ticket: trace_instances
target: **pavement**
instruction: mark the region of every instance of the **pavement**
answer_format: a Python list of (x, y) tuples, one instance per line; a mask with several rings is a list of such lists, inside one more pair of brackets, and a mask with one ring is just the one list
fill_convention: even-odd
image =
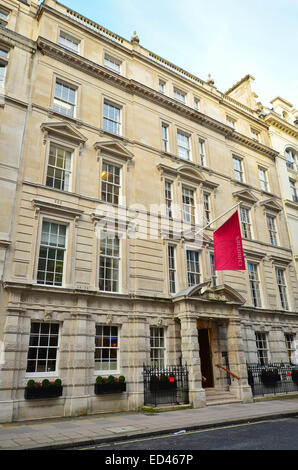
[(203, 428), (237, 424), (241, 423), (285, 417), (298, 416), (298, 399), (296, 394), (296, 398), (286, 399), (275, 399), (244, 404), (239, 402), (212, 406), (196, 409), (182, 409), (157, 413), (131, 412), (113, 413), (71, 418), (61, 418), (2, 424), (0, 426), (0, 450), (61, 450), (81, 446), (120, 441), (127, 438), (133, 438), (172, 433)]

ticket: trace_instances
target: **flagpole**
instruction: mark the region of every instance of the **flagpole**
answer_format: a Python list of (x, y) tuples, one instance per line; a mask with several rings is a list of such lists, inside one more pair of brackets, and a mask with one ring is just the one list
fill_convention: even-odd
[(226, 211), (218, 217), (213, 220), (201, 229), (199, 231), (195, 232), (195, 235), (198, 235), (200, 233), (215, 222), (222, 217), (232, 210), (237, 207), (242, 203), (240, 202), (238, 203)]

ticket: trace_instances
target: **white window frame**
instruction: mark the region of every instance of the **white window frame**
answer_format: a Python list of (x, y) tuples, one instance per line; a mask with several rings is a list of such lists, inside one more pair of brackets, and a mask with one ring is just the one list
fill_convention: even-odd
[(252, 140), (257, 141), (255, 142), (260, 142), (260, 132), (252, 128), (251, 129), (251, 136)]
[[(114, 233), (101, 232), (101, 234), (105, 233), (106, 237), (101, 237), (98, 241), (98, 270), (97, 283), (99, 292), (104, 292), (116, 294), (121, 292), (122, 278), (121, 274), (122, 264), (122, 247), (121, 238)], [(106, 285), (109, 280), (112, 283), (116, 282), (114, 278), (108, 279), (106, 276), (106, 270), (112, 268), (107, 268), (106, 262), (104, 268), (104, 276), (106, 277), (101, 278), (101, 258), (116, 260), (118, 261), (118, 283), (117, 290), (111, 289), (106, 290)], [(106, 239), (113, 240), (118, 240), (118, 256), (113, 256), (105, 254), (107, 253), (102, 253), (102, 249), (103, 245), (102, 244)], [(104, 289), (101, 289), (101, 283), (103, 279), (104, 285)], [(113, 271), (117, 271), (113, 268), (112, 269)]]
[(200, 112), (200, 99), (196, 98), (194, 98), (194, 108), (195, 110)]
[[(150, 326), (150, 360), (151, 366), (158, 369), (162, 369), (166, 367), (167, 363), (166, 362), (166, 328), (160, 327)], [(157, 351), (157, 362), (154, 361), (154, 351)], [(161, 340), (163, 340), (163, 346), (162, 344)], [(162, 331), (162, 336), (161, 334)]]
[(296, 181), (294, 179), (290, 178), (289, 177), (289, 182), (290, 188), (292, 199), (294, 202), (298, 202), (297, 190), (296, 185)]
[[(169, 140), (169, 125), (163, 122), (161, 124), (161, 128), (162, 146), (162, 151), (167, 153), (170, 151)], [(164, 131), (165, 128), (165, 133)]]
[[(245, 206), (240, 205), (240, 220), (242, 236), (247, 240), (253, 240), (253, 234), (251, 218), (251, 209)], [(245, 214), (245, 219), (241, 216)]]
[[(168, 244), (167, 249), (167, 256), (168, 272), (168, 276), (169, 290), (170, 294), (175, 294), (177, 289), (177, 275), (176, 258), (177, 260), (176, 251), (176, 246), (172, 244)], [(174, 287), (174, 290), (171, 289)]]
[[(196, 190), (183, 184), (181, 189), (182, 193), (182, 208), (183, 222), (190, 224), (195, 224), (196, 222)], [(185, 202), (185, 198), (189, 198), (193, 201), (193, 205), (192, 203), (187, 203)], [(192, 194), (192, 196), (191, 196), (184, 191), (191, 192)], [(188, 214), (190, 217), (189, 221), (188, 219)], [(191, 209), (186, 209), (189, 208)]]
[(173, 183), (171, 180), (165, 179), (164, 184), (165, 205), (166, 215), (167, 218), (173, 218)]
[[(114, 375), (119, 374), (120, 370), (120, 327), (115, 325), (105, 325), (99, 323), (95, 325), (95, 341), (94, 364), (94, 374), (98, 376), (98, 375), (102, 375), (106, 376), (111, 374)], [(112, 350), (116, 350), (116, 369), (96, 369), (96, 362), (100, 362), (96, 360), (96, 350), (103, 350), (105, 349)], [(112, 329), (117, 328), (117, 347), (111, 347), (104, 345), (104, 339), (109, 338), (111, 343), (113, 336)], [(102, 346), (97, 346), (96, 341), (97, 337), (102, 339)], [(100, 335), (97, 334), (97, 327), (102, 327), (102, 334)], [(105, 334), (105, 328), (109, 328), (109, 335)], [(109, 365), (110, 364), (115, 361), (109, 361)], [(109, 357), (110, 359), (110, 354)]]
[(226, 116), (226, 124), (230, 127), (235, 130), (236, 128), (236, 120), (229, 116)]
[(269, 363), (270, 361), (270, 353), (268, 345), (268, 336), (266, 332), (257, 332), (256, 330), (255, 334), (256, 340), (256, 347), (257, 351), (258, 363), (261, 365), (265, 365)]
[[(112, 134), (121, 136), (122, 134), (122, 106), (116, 103), (111, 101), (108, 99), (104, 99), (103, 104), (103, 129), (104, 131)], [(107, 106), (114, 109), (119, 111), (119, 120), (115, 119), (113, 119), (110, 117), (105, 115), (105, 107)], [(115, 125), (117, 129), (117, 132), (113, 132), (105, 123), (107, 122), (112, 123), (113, 128)]]
[[(63, 288), (65, 284), (65, 280), (67, 261), (68, 232), (69, 225), (67, 223), (59, 221), (43, 216), (41, 219), (40, 235), (39, 239), (39, 243), (37, 257), (36, 280), (36, 285), (49, 287), (56, 288)], [(55, 284), (51, 284), (38, 282), (38, 273), (44, 270), (39, 270), (40, 256), (40, 252), (42, 247), (49, 249), (61, 250), (64, 253), (63, 258), (63, 262), (62, 281), (61, 285)], [(42, 231), (44, 223), (48, 223), (63, 226), (65, 227), (65, 247), (57, 247), (49, 245), (42, 244)], [(55, 255), (55, 266), (57, 259), (57, 252)], [(49, 258), (45, 258), (48, 261)]]
[[(34, 378), (41, 377), (39, 378), (56, 377), (58, 376), (59, 355), (60, 337), (61, 325), (59, 322), (44, 322), (37, 320), (32, 319), (31, 322), (30, 327), (29, 342), (27, 354), (26, 368), (25, 377), (27, 378), (31, 377)], [(33, 372), (27, 371), (28, 367), (28, 362), (30, 361), (29, 356), (29, 352), (31, 348), (35, 348), (34, 344), (30, 346), (30, 342), (31, 338), (36, 337), (38, 334), (38, 344), (36, 347), (38, 350), (43, 349), (56, 349), (55, 366), (55, 371), (39, 372), (37, 371)], [(56, 346), (51, 346), (48, 344), (47, 346), (40, 346), (40, 340), (41, 336), (46, 336), (41, 333), (41, 325), (53, 325), (58, 325), (58, 334), (52, 335), (47, 335), (50, 340), (50, 336), (57, 336), (58, 341)], [(39, 333), (32, 333), (32, 326), (34, 322), (40, 325), (39, 329)], [(48, 342), (49, 343), (49, 339)]]
[(203, 197), (204, 215), (204, 223), (208, 224), (211, 222), (212, 214), (211, 208), (210, 193), (206, 191), (203, 191)]
[(165, 94), (165, 92), (166, 82), (164, 80), (160, 79), (159, 80), (158, 89), (160, 93)]
[[(122, 166), (113, 162), (112, 162), (107, 159), (103, 159), (101, 167), (101, 177), (100, 175), (101, 182), (101, 186), (100, 190), (101, 190), (100, 196), (101, 200), (108, 204), (112, 204), (119, 205), (121, 204), (122, 196)], [(105, 173), (104, 166), (105, 165), (112, 168), (113, 172), (108, 174), (113, 174), (113, 181), (103, 180), (103, 174)], [(118, 176), (114, 174), (114, 169), (119, 170), (119, 184), (115, 182), (115, 178)], [(106, 194), (111, 194), (113, 201), (108, 201), (103, 195)], [(103, 191), (103, 187), (104, 183), (108, 188), (111, 188), (113, 192)], [(118, 197), (118, 202), (115, 202), (115, 197)], [(114, 191), (118, 188), (118, 194)]]
[[(49, 142), (48, 151), (47, 165), (46, 172), (46, 176), (45, 185), (51, 189), (55, 189), (66, 192), (71, 192), (72, 188), (73, 166), (74, 153), (74, 149), (52, 141)], [(67, 189), (63, 188), (57, 188), (54, 186), (49, 185), (47, 182), (48, 178), (52, 178), (48, 174), (49, 170), (49, 166), (50, 167), (55, 169), (55, 175), (56, 173), (56, 169), (69, 174), (68, 184), (68, 188)], [(54, 147), (70, 154), (70, 168), (68, 169), (58, 167), (50, 164), (51, 151), (51, 147)], [(57, 159), (57, 152), (56, 154), (56, 161)]]
[(294, 170), (296, 169), (296, 154), (295, 150), (291, 148), (287, 148), (285, 151), (286, 164), (289, 169)]
[(104, 67), (118, 74), (121, 74), (122, 70), (122, 61), (108, 53), (105, 53), (104, 56)]
[(270, 190), (268, 175), (268, 170), (265, 168), (261, 166), (258, 166), (258, 171), (260, 184), (262, 191), (269, 192)]
[[(232, 156), (233, 166), (233, 171), (234, 179), (239, 182), (244, 183), (245, 181), (245, 177), (243, 165), (243, 159), (235, 155)], [(236, 168), (235, 165), (236, 162), (239, 163), (239, 168)]]
[[(68, 50), (77, 54), (81, 53), (80, 52), (80, 43), (81, 41), (72, 35), (67, 32), (63, 30), (60, 30), (59, 35), (58, 42), (60, 46)], [(78, 47), (72, 47), (71, 43), (72, 44), (73, 44)], [(66, 43), (63, 43), (65, 39)]]
[(286, 347), (287, 353), (289, 360), (290, 363), (295, 364), (296, 358), (296, 347), (295, 334), (289, 333), (284, 333)]
[[(191, 136), (190, 134), (179, 129), (177, 131), (177, 153), (179, 157), (180, 158), (187, 161), (191, 161)], [(182, 144), (180, 143), (179, 145), (179, 135), (187, 139), (187, 145)], [(186, 152), (187, 158), (183, 157), (179, 151), (179, 149), (181, 149), (183, 154), (185, 154)]]
[(206, 165), (206, 150), (205, 139), (201, 138), (199, 138), (199, 145), (200, 161), (200, 165), (205, 167)]
[[(3, 70), (2, 79), (0, 82), (0, 90), (3, 90), (5, 87), (5, 83), (6, 79), (7, 69), (9, 57), (9, 49), (8, 49), (0, 44), (0, 66)], [(1, 71), (0, 73), (0, 79), (1, 77)]]
[(278, 266), (275, 267), (276, 277), (277, 287), (279, 295), (279, 299), (282, 310), (289, 311), (289, 307), (288, 292), (286, 278), (286, 269)]
[[(187, 286), (190, 287), (200, 284), (201, 280), (202, 273), (201, 264), (201, 255), (200, 251), (196, 249), (192, 249), (192, 247), (186, 247), (185, 252), (186, 268), (187, 282)], [(198, 260), (194, 259), (193, 254), (197, 254), (197, 259)], [(196, 277), (198, 281), (198, 282), (192, 282), (192, 278), (195, 281)], [(194, 267), (196, 269), (191, 269)]]
[(266, 214), (266, 221), (269, 235), (269, 239), (271, 246), (279, 246), (279, 240), (276, 222), (276, 216), (275, 216), (271, 214)]
[(181, 90), (177, 89), (179, 88), (174, 87), (173, 92), (173, 96), (174, 100), (183, 104), (187, 103), (186, 102), (186, 93)]
[(217, 273), (215, 270), (215, 260), (214, 253), (209, 253), (210, 272), (211, 283), (211, 287), (215, 287), (217, 284), (217, 282), (218, 278)]
[[(53, 109), (54, 111), (67, 117), (74, 118), (76, 117), (77, 107), (77, 98), (78, 88), (74, 85), (58, 77), (56, 77), (54, 86)], [(73, 91), (75, 96), (74, 103), (70, 100), (64, 99), (61, 97), (57, 97), (56, 94), (56, 89), (58, 84), (68, 89)], [(63, 112), (63, 106), (66, 105), (64, 108), (66, 110), (68, 105), (72, 110), (72, 113), (70, 114), (66, 112)], [(60, 105), (58, 104), (61, 103)]]
[[(252, 305), (257, 308), (261, 308), (262, 306), (261, 287), (259, 271), (259, 265), (256, 263), (248, 260), (247, 265), (248, 274), (252, 304)], [(249, 269), (251, 265), (252, 269)]]
[(0, 11), (0, 24), (3, 24), (5, 27), (7, 24), (9, 19), (10, 11), (10, 10), (5, 9), (1, 4)]

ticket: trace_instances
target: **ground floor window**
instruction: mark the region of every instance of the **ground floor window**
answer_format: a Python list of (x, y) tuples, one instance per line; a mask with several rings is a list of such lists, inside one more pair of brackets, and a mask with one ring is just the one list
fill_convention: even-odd
[(96, 325), (95, 348), (95, 370), (105, 372), (114, 372), (118, 370), (119, 354), (119, 346), (118, 327), (110, 326)]
[(26, 373), (43, 373), (54, 372), (56, 371), (59, 333), (59, 324), (51, 323), (32, 322), (31, 326), (29, 347), (27, 359), (27, 366)]
[(164, 330), (163, 328), (151, 327), (150, 330), (150, 351), (151, 365), (162, 369), (165, 365), (165, 343)]
[(295, 346), (295, 339), (293, 334), (286, 333), (285, 336), (285, 340), (287, 352), (289, 360), (290, 363), (294, 364), (295, 362), (296, 347)]
[(267, 342), (267, 338), (266, 333), (255, 332), (256, 338), (256, 344), (257, 348), (258, 360), (259, 364), (262, 365), (268, 364), (269, 360), (269, 354)]

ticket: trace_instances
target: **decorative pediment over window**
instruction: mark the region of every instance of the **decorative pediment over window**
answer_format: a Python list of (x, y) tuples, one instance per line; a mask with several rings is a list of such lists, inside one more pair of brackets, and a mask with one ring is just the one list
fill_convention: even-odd
[(199, 184), (205, 181), (205, 178), (200, 172), (193, 168), (191, 168), (185, 165), (184, 165), (177, 167), (177, 174), (182, 178), (180, 179), (188, 180), (197, 184)]
[(233, 193), (233, 196), (239, 200), (241, 201), (251, 203), (249, 204), (254, 204), (258, 202), (258, 200), (254, 195), (252, 192), (252, 191), (244, 189), (245, 190), (238, 191)]
[(282, 208), (278, 202), (273, 198), (270, 198), (270, 199), (263, 201), (260, 203), (265, 209), (270, 210), (275, 212), (279, 212), (283, 209)]
[(166, 165), (160, 163), (160, 164), (157, 165), (158, 170), (161, 172), (162, 176), (171, 176), (175, 178), (179, 176), (181, 180), (184, 180), (197, 185), (203, 183), (207, 182), (206, 181), (205, 177), (197, 170), (186, 165), (182, 165), (176, 168), (173, 168)]
[(44, 123), (40, 126), (45, 135), (45, 141), (48, 135), (53, 135), (61, 138), (68, 141), (76, 143), (78, 145), (83, 145), (88, 139), (82, 134), (71, 124), (64, 121), (58, 122)]
[(207, 281), (198, 285), (190, 287), (176, 294), (172, 299), (178, 300), (187, 299), (191, 299), (191, 298), (204, 301), (221, 302), (232, 304), (243, 305), (247, 300), (235, 290), (231, 287), (225, 284), (219, 285), (220, 286), (211, 287), (211, 281)]
[(111, 155), (119, 158), (125, 161), (127, 161), (132, 160), (133, 156), (133, 154), (122, 144), (116, 141), (105, 141), (101, 142), (94, 143), (94, 147), (97, 151), (99, 156), (101, 154)]

